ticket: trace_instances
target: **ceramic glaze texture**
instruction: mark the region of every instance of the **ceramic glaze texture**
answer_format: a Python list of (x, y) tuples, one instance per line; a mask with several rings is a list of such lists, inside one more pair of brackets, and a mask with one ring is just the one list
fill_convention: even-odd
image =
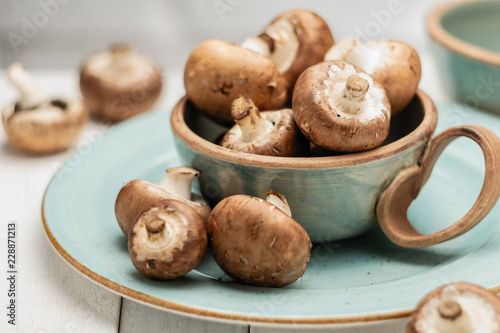
[(500, 1), (466, 1), (461, 3), (456, 3), (438, 8), (429, 16), (428, 29), (431, 36), (431, 46), (435, 56), (442, 79), (447, 88), (459, 102), (474, 106), (483, 108), (491, 112), (500, 113), (500, 46), (498, 34), (500, 27)]
[[(337, 158), (343, 159), (349, 155), (323, 158), (295, 158), (298, 163), (308, 160), (309, 167), (284, 165), (278, 166), (261, 165), (257, 162), (250, 166), (244, 159), (232, 161), (201, 150), (194, 144), (187, 143), (178, 136), (173, 136), (176, 148), (183, 163), (200, 171), (199, 181), (201, 192), (214, 204), (231, 195), (244, 194), (263, 198), (269, 189), (283, 194), (290, 204), (293, 218), (303, 226), (314, 243), (333, 241), (347, 238), (361, 234), (377, 226), (376, 205), (380, 194), (400, 171), (416, 164), (420, 159), (426, 143), (434, 131), (437, 119), (437, 114), (431, 101), (422, 93), (412, 103), (407, 110), (394, 120), (394, 129), (387, 141), (391, 141), (414, 130), (422, 122), (424, 111), (428, 120), (425, 127), (425, 135), (401, 146), (399, 150), (378, 155), (377, 158), (365, 158), (363, 162), (352, 165), (335, 164)], [(208, 141), (215, 141), (225, 129), (206, 118), (191, 105), (182, 100), (173, 112), (181, 112), (186, 123), (193, 131)], [(326, 165), (316, 165), (315, 161), (332, 161)], [(399, 128), (404, 122), (406, 129)], [(426, 100), (427, 104), (423, 103), (418, 98)], [(424, 110), (425, 104), (428, 110)]]

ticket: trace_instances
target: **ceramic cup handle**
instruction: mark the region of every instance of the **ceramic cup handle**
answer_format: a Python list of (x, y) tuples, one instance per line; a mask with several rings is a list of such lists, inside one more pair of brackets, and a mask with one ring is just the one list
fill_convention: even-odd
[[(480, 222), (492, 209), (500, 195), (500, 139), (490, 130), (478, 125), (468, 125), (459, 127), (453, 127), (443, 131), (429, 141), (421, 161), (418, 165), (406, 169), (400, 172), (382, 194), (377, 205), (377, 218), (383, 231), (392, 242), (405, 247), (423, 247), (443, 242), (463, 234)], [(458, 221), (452, 225), (440, 231), (428, 235), (424, 235), (415, 230), (408, 220), (407, 215), (407, 210), (411, 203), (417, 196), (428, 179), (437, 160), (447, 145), (455, 139), (462, 136), (467, 137), (475, 141), (481, 147), (485, 161), (485, 176), (481, 191), (472, 208)]]

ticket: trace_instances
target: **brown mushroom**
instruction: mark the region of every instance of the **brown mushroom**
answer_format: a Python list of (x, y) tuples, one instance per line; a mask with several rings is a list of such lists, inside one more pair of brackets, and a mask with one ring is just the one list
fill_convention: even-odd
[(391, 104), (392, 115), (396, 114), (409, 104), (416, 92), (421, 76), (421, 66), (420, 59), (416, 51), (408, 45), (400, 41), (386, 40), (371, 41), (364, 45), (351, 36), (344, 39), (332, 47), (325, 55), (325, 60), (342, 60), (350, 63), (363, 70), (369, 74), (384, 87)]
[(334, 39), (328, 26), (324, 20), (316, 14), (307, 10), (291, 10), (277, 17), (268, 25), (260, 36), (248, 38), (241, 46), (251, 49), (268, 57), (274, 62), (287, 81), (290, 89), (289, 94), (293, 91), (294, 84), (302, 72), (309, 67), (324, 60), (325, 53), (334, 45)]
[(237, 281), (254, 285), (280, 287), (288, 285), (298, 280), (304, 273), (310, 258), (311, 242), (305, 230), (293, 219), (286, 199), (280, 194), (271, 191), (267, 194), (267, 202), (259, 198), (243, 195), (236, 195), (223, 199), (213, 210), (207, 223), (207, 229), (210, 237), (212, 252), (215, 260), (224, 272)]
[(365, 72), (348, 63), (341, 61), (326, 61), (309, 68), (299, 77), (294, 91), (292, 107), (295, 121), (305, 136), (314, 144), (324, 149), (341, 152), (355, 152), (369, 150), (381, 145), (389, 133), (391, 111), (388, 99), (382, 86)]
[(32, 153), (52, 153), (66, 148), (71, 145), (80, 133), (88, 117), (88, 111), (81, 101), (62, 98), (48, 99), (38, 88), (21, 63), (13, 63), (6, 70), (9, 81), (19, 90), (20, 96), (18, 101), (5, 107), (2, 113), (2, 120), (8, 140), (13, 146)]
[(275, 110), (280, 108), (285, 104), (287, 97), (287, 85), (286, 81), (279, 72), (275, 64), (269, 59), (255, 52), (237, 45), (217, 40), (209, 40), (200, 44), (190, 55), (185, 66), (184, 81), (187, 97), (198, 108), (214, 119), (224, 123), (232, 123), (231, 110), (232, 101), (241, 95), (248, 96), (260, 110)]
[(185, 167), (177, 167), (166, 170), (165, 174), (162, 180), (157, 184), (142, 180), (133, 180), (124, 185), (118, 194), (115, 203), (115, 215), (118, 223), (123, 232), (128, 236), (132, 226), (136, 221), (138, 216), (147, 209), (154, 203), (164, 199), (173, 199), (184, 203), (190, 206), (198, 212), (202, 217), (205, 222), (208, 218), (211, 208), (201, 196), (191, 193), (191, 185), (194, 178), (199, 176), (199, 172), (191, 168)]
[(158, 100), (162, 89), (162, 76), (159, 66), (151, 59), (134, 51), (130, 45), (119, 45), (108, 51), (99, 52), (85, 61), (80, 73), (80, 88), (85, 101), (93, 115), (99, 118), (114, 122), (120, 121), (150, 110)]
[(289, 157), (300, 156), (305, 156), (308, 150), (309, 143), (296, 126), (291, 109), (284, 109), (276, 111), (268, 111), (260, 112), (252, 101), (245, 96), (241, 96), (232, 102), (231, 114), (236, 123), (226, 134), (221, 141), (220, 145), (226, 148), (238, 151), (261, 155)]
[(138, 271), (147, 277), (155, 279), (172, 279), (186, 274), (201, 263), (207, 248), (207, 234), (205, 224), (202, 218), (193, 208), (182, 202), (175, 200), (163, 200), (153, 204), (150, 208), (142, 213), (131, 229), (128, 242), (128, 249), (131, 260)]
[(464, 282), (457, 282), (442, 286), (428, 293), (419, 303), (406, 326), (406, 333), (442, 333), (449, 332), (457, 333), (480, 332), (496, 333), (500, 332), (500, 298), (493, 292), (477, 285)]

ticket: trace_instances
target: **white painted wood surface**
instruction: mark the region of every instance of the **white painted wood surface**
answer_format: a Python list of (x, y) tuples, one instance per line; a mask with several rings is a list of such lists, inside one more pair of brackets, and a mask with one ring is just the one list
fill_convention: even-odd
[[(384, 332), (400, 332), (406, 319), (363, 325), (337, 325), (325, 327), (271, 327), (255, 324), (218, 322), (207, 319), (176, 315), (125, 299), (93, 283), (74, 270), (55, 253), (45, 236), (41, 219), (41, 204), (44, 190), (57, 168), (74, 149), (48, 156), (31, 156), (18, 151), (7, 144), (4, 132), (0, 130), (0, 303), (3, 309), (6, 301), (7, 282), (3, 275), (6, 271), (5, 238), (6, 224), (10, 221), (16, 221), (18, 229), (18, 244), (19, 268), (17, 290), (18, 314), (15, 328), (6, 324), (5, 310), (0, 312), (0, 332), (104, 332), (243, 332), (261, 333), (298, 332), (333, 332), (352, 333), (369, 331), (373, 333)], [(32, 74), (48, 94), (56, 93), (78, 97), (77, 72), (64, 70), (38, 70)], [(167, 88), (157, 107), (171, 110), (174, 104), (183, 95), (182, 68), (167, 73)], [(422, 54), (424, 73), (421, 85), (436, 101), (448, 99), (442, 90), (436, 76), (433, 63), (426, 54)], [(0, 72), (0, 103), (2, 107), (16, 98), (16, 93), (7, 83), (4, 77)], [(79, 142), (87, 140), (84, 134), (103, 127), (93, 120), (87, 126)]]
[[(7, 144), (3, 128), (0, 132), (0, 232), (3, 236), (0, 247), (0, 290), (2, 310), (7, 299), (7, 282), (5, 277), (6, 267), (5, 235), (7, 223), (13, 221), (17, 222), (17, 307), (17, 318), (15, 327), (7, 324), (5, 310), (1, 311), (0, 332), (97, 332), (108, 333), (117, 331), (120, 308), (120, 297), (96, 285), (74, 270), (59, 257), (49, 244), (42, 225), (41, 212), (42, 199), (45, 189), (58, 167), (72, 150), (48, 156), (32, 156), (21, 152)], [(50, 93), (77, 95), (77, 82), (75, 73), (64, 71), (62, 72), (37, 72), (34, 76), (43, 86), (43, 90)], [(17, 94), (7, 83), (2, 73), (0, 81), (0, 105), (3, 107), (17, 98)]]

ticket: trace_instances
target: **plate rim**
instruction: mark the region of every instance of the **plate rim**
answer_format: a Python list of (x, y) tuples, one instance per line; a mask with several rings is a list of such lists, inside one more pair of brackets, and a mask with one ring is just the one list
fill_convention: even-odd
[[(88, 268), (70, 255), (59, 243), (52, 233), (47, 223), (45, 212), (45, 200), (47, 192), (53, 179), (49, 183), (43, 197), (42, 206), (42, 220), (45, 233), (52, 247), (59, 256), (67, 263), (78, 272), (95, 283), (107, 289), (127, 298), (144, 303), (150, 306), (183, 314), (193, 315), (211, 319), (220, 319), (230, 321), (236, 321), (262, 323), (269, 324), (287, 324), (318, 325), (341, 324), (364, 323), (386, 320), (398, 319), (408, 317), (413, 311), (413, 309), (361, 316), (351, 316), (324, 318), (278, 318), (254, 316), (248, 316), (209, 310), (201, 309), (158, 298), (135, 290), (112, 281)], [(498, 289), (500, 293), (500, 285)]]
[[(127, 298), (164, 311), (168, 311), (180, 315), (188, 315), (207, 320), (218, 321), (223, 321), (227, 323), (234, 323), (238, 322), (253, 323), (272, 325), (310, 325), (314, 326), (338, 324), (364, 324), (387, 320), (394, 320), (409, 317), (416, 307), (416, 304), (409, 309), (404, 310), (362, 315), (334, 317), (308, 318), (297, 318), (269, 317), (246, 315), (225, 312), (222, 310), (218, 311), (198, 308), (159, 298), (133, 289), (113, 281), (99, 274), (87, 267), (76, 259), (64, 249), (53, 234), (49, 226), (45, 212), (45, 203), (49, 190), (67, 161), (71, 159), (73, 155), (78, 154), (78, 150), (71, 154), (60, 166), (57, 172), (53, 175), (44, 192), (41, 207), (41, 214), (43, 226), (46, 236), (55, 252), (71, 267), (94, 283), (110, 291)], [(123, 122), (108, 129), (104, 134), (105, 137), (139, 119), (157, 116), (165, 113), (156, 110)], [(494, 287), (486, 288), (493, 292), (500, 293), (500, 284)]]

